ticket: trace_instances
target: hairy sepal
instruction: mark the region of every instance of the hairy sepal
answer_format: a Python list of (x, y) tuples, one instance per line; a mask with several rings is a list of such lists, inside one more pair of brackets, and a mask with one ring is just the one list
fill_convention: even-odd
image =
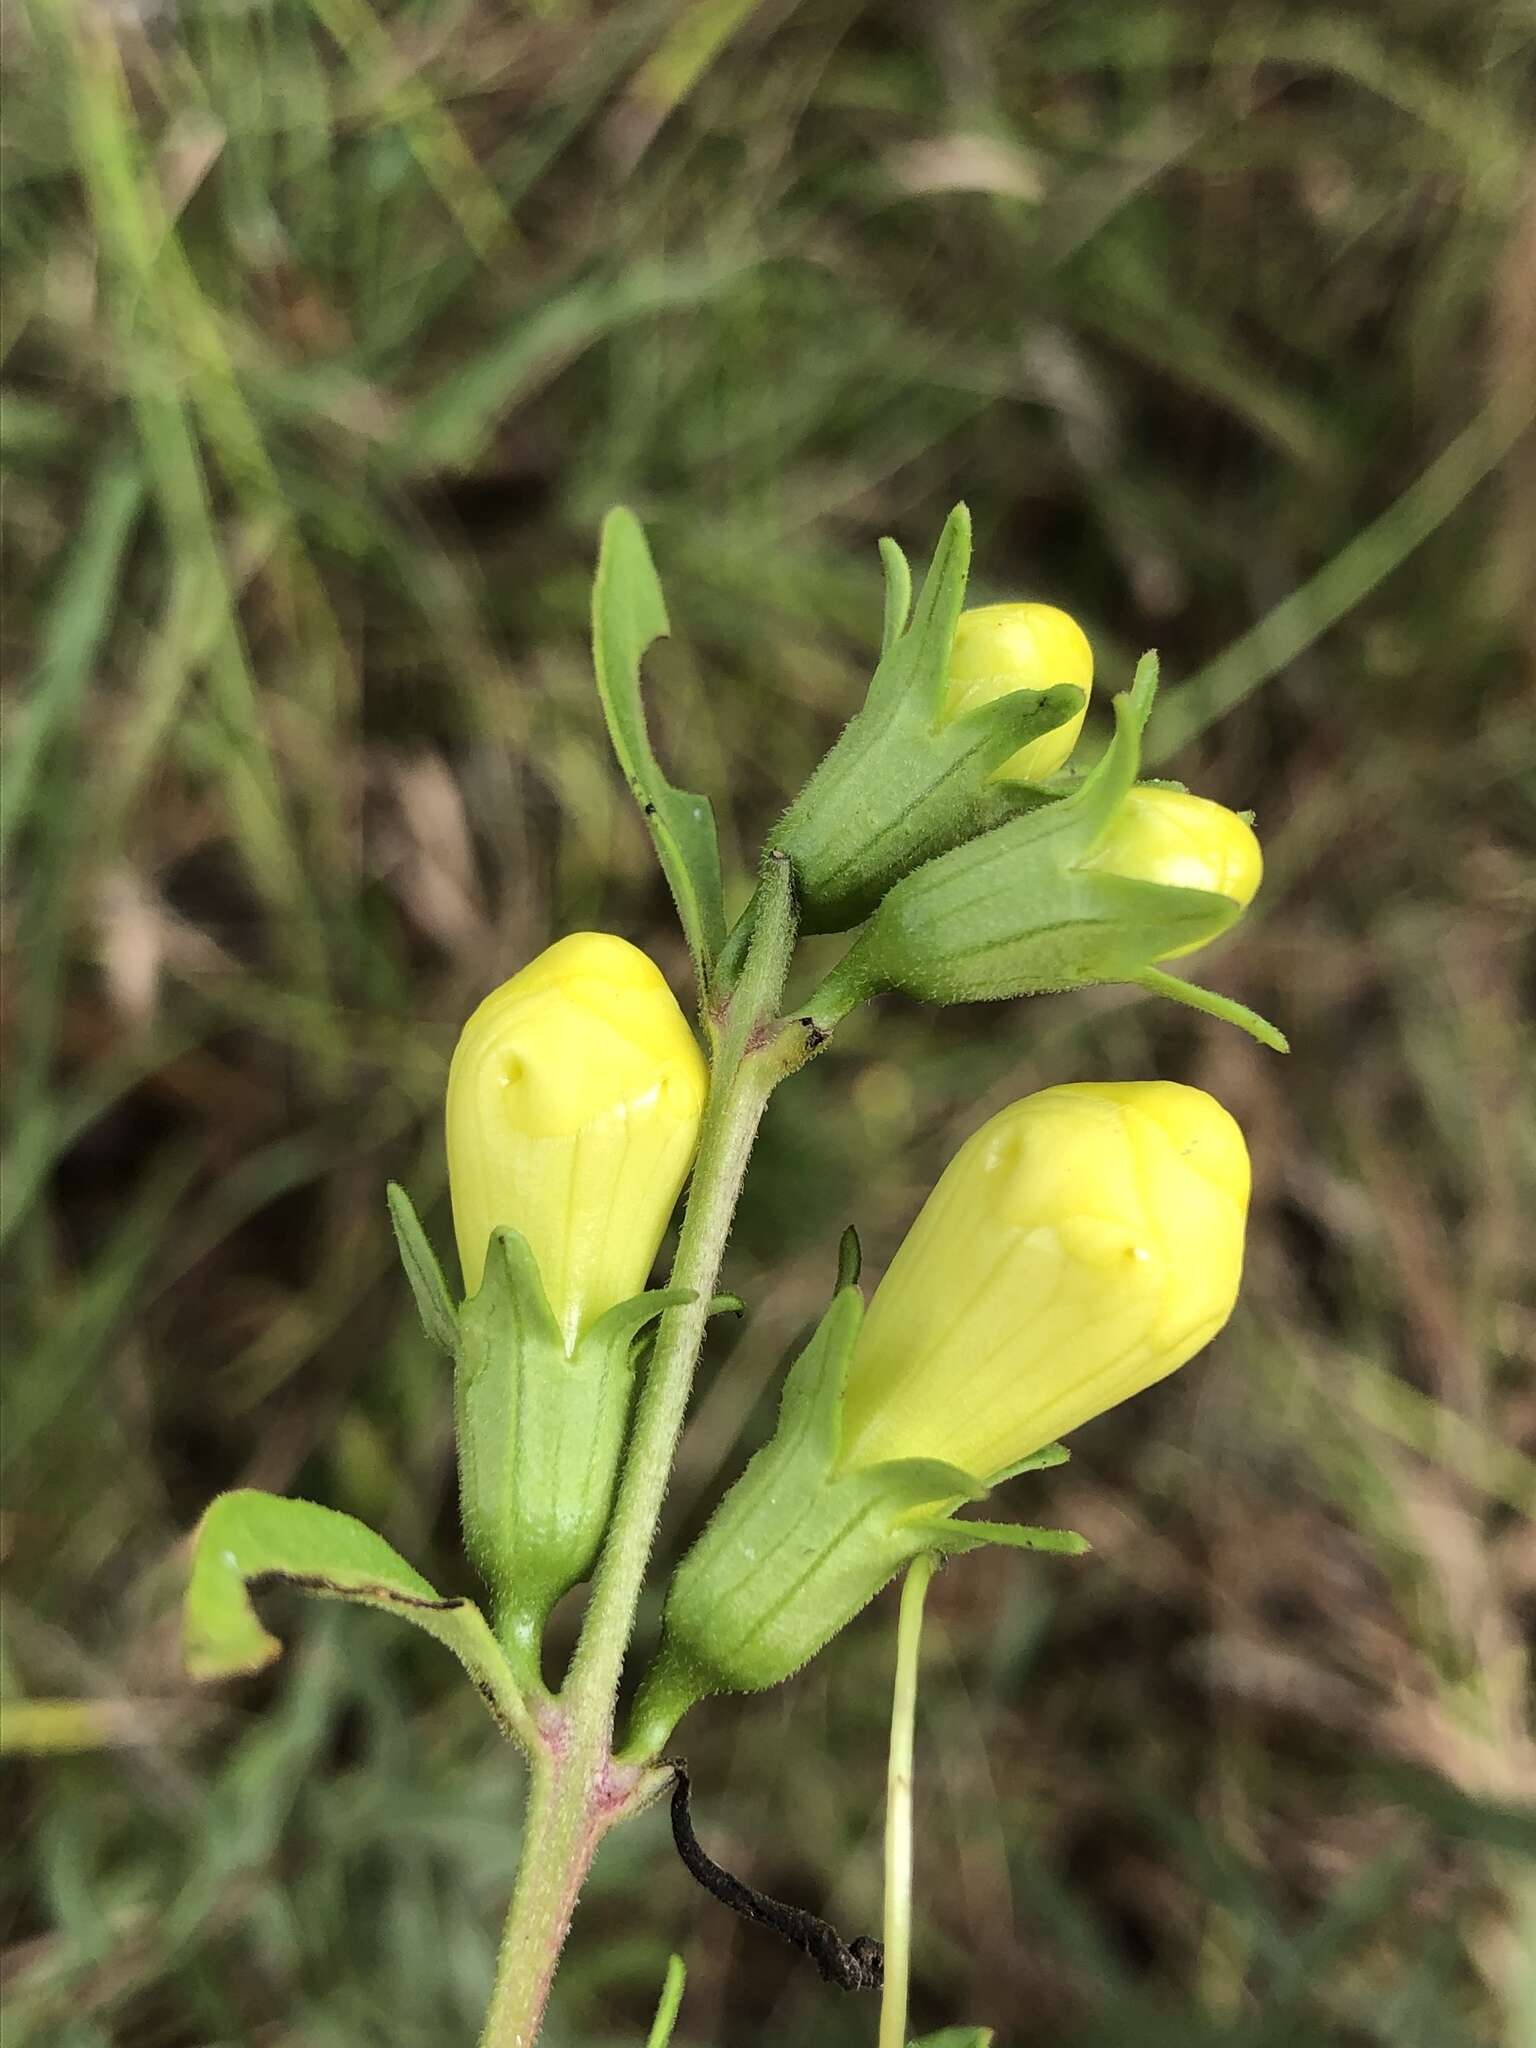
[(632, 1402), (637, 1355), (656, 1317), (695, 1298), (689, 1290), (654, 1290), (617, 1305), (593, 1322), (568, 1356), (530, 1249), (519, 1233), (505, 1227), (492, 1234), (481, 1289), (458, 1310), (455, 1391), (462, 1517), (466, 1549), (491, 1590), (499, 1636), (531, 1657), (553, 1602), (590, 1573), (606, 1530)]
[(944, 721), (942, 710), (955, 627), (963, 602), (970, 555), (970, 517), (957, 505), (945, 526), (909, 626), (903, 628), (907, 591), (904, 559), (893, 545), (882, 550), (888, 579), (884, 647), (863, 707), (851, 720), (767, 842), (792, 860), (800, 899), (802, 928), (808, 933), (846, 930), (867, 916), (902, 876), (993, 823), (1005, 804), (988, 779), (1015, 751), (1069, 720), (1082, 707), (1082, 692), (1068, 685), (1042, 691), (1017, 691), (958, 719)]

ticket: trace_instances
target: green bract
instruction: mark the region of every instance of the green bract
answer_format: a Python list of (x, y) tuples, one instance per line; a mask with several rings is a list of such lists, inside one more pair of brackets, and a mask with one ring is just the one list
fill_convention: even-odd
[(914, 867), (1040, 800), (1027, 786), (989, 784), (989, 776), (1021, 748), (1063, 724), (1081, 709), (1085, 693), (1071, 686), (1013, 692), (954, 720), (943, 717), (950, 653), (965, 590), (970, 550), (969, 516), (959, 505), (947, 520), (909, 627), (905, 627), (905, 564), (893, 543), (882, 548), (889, 578), (885, 644), (863, 708), (851, 720), (766, 843), (793, 863), (804, 931), (825, 932), (847, 929), (869, 915), (887, 891)]
[(1072, 794), (1044, 802), (926, 862), (889, 890), (851, 949), (808, 1006), (819, 1028), (827, 1030), (860, 1000), (893, 989), (936, 1004), (995, 999), (1115, 981), (1133, 982), (1237, 1022), (1266, 1043), (1285, 1048), (1278, 1031), (1239, 1005), (1157, 970), (1154, 963), (1208, 942), (1240, 917), (1242, 905), (1223, 895), (1132, 879), (1095, 870), (1087, 864), (1137, 777), (1142, 731), (1156, 692), (1157, 658), (1149, 653), (1139, 666), (1132, 689), (1115, 700), (1115, 733), (1103, 757)]

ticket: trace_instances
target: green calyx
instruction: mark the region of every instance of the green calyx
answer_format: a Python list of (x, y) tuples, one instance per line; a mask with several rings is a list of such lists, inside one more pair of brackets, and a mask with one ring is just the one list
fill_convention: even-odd
[(881, 542), (887, 578), (885, 645), (865, 701), (767, 841), (769, 849), (787, 854), (793, 864), (805, 932), (844, 931), (868, 916), (890, 889), (915, 867), (1041, 800), (1026, 785), (989, 785), (988, 776), (1018, 749), (1068, 721), (1082, 706), (1083, 692), (1072, 686), (1015, 692), (954, 720), (944, 720), (942, 710), (952, 643), (964, 596), (970, 553), (970, 516), (958, 505), (946, 523), (909, 626), (905, 624), (910, 575), (895, 542)]
[(1075, 1552), (1087, 1547), (1072, 1534), (949, 1520), (955, 1508), (986, 1495), (990, 1484), (941, 1460), (907, 1459), (851, 1470), (839, 1467), (844, 1384), (863, 1318), (863, 1297), (852, 1283), (842, 1285), (787, 1379), (775, 1435), (753, 1459), (680, 1565), (668, 1591), (661, 1651), (640, 1686), (623, 1755), (633, 1762), (657, 1755), (683, 1712), (709, 1693), (761, 1691), (792, 1675), (863, 1609), (902, 1566), (922, 1551), (959, 1552), (991, 1542)]
[(1100, 761), (1070, 794), (1045, 802), (928, 861), (890, 889), (850, 951), (807, 1006), (825, 1031), (859, 1002), (892, 989), (935, 1003), (998, 999), (1107, 982), (1131, 982), (1239, 1024), (1262, 1041), (1283, 1051), (1286, 1043), (1274, 1027), (1241, 1006), (1158, 970), (1156, 961), (1216, 938), (1241, 916), (1241, 905), (1221, 895), (1098, 872), (1084, 865), (1138, 776), (1142, 733), (1157, 690), (1157, 660), (1151, 653), (1140, 662), (1132, 689), (1115, 700), (1115, 734)]
[(548, 1613), (559, 1597), (590, 1574), (607, 1526), (631, 1408), (637, 1359), (649, 1327), (668, 1309), (695, 1299), (690, 1289), (645, 1292), (608, 1310), (584, 1332), (568, 1356), (532, 1253), (519, 1232), (504, 1227), (491, 1234), (482, 1284), (474, 1296), (455, 1308), (413, 1209), (401, 1190), (391, 1187), (390, 1203), (404, 1262), (428, 1334), (453, 1353), (461, 1513), (466, 1550), (491, 1592), (496, 1634), (518, 1670), (537, 1679), (540, 1640)]

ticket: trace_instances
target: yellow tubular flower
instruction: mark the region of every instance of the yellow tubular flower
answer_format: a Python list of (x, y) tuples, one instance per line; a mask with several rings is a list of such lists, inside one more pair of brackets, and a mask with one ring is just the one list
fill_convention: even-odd
[(465, 1025), (450, 1067), (445, 1114), (450, 1190), (466, 1293), (479, 1291), (491, 1230), (511, 1225), (528, 1241), (568, 1351), (600, 1313), (642, 1290), (696, 1148), (708, 1080), (707, 1068), (691, 1030), (660, 972), (645, 954), (615, 935), (582, 932), (558, 941), (483, 1001)]
[(1072, 719), (1022, 748), (995, 770), (992, 780), (1042, 781), (1055, 773), (1070, 756), (1082, 728), (1093, 677), (1093, 652), (1082, 630), (1066, 612), (1040, 603), (1013, 603), (974, 608), (961, 613), (953, 642), (944, 711), (951, 719), (1019, 689), (1043, 689), (1063, 683), (1083, 689), (1085, 705)]
[[(1138, 784), (1129, 790), (1092, 854), (1078, 864), (1084, 869), (1162, 885), (1206, 891), (1224, 896), (1247, 908), (1262, 881), (1263, 865), (1259, 842), (1250, 825), (1239, 815), (1214, 801), (1180, 790)], [(1160, 957), (1172, 959), (1199, 949), (1190, 944)]]
[(1059, 1085), (1013, 1103), (967, 1140), (943, 1174), (876, 1291), (848, 1372), (840, 1464), (844, 1471), (910, 1457), (942, 1459), (988, 1482), (1056, 1438), (1170, 1373), (1206, 1344), (1231, 1315), (1241, 1273), (1250, 1172), (1243, 1136), (1229, 1113), (1202, 1091), (1170, 1082)]

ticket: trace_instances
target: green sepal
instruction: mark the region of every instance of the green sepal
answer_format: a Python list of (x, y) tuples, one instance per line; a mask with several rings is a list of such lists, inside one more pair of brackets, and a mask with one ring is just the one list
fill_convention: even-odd
[(778, 1425), (768, 1449), (797, 1445), (803, 1436), (814, 1459), (828, 1469), (837, 1457), (841, 1434), (841, 1401), (849, 1362), (863, 1321), (864, 1301), (856, 1284), (840, 1285), (813, 1333), (788, 1374), (781, 1398)]
[(646, 1292), (610, 1308), (593, 1323), (580, 1341), (578, 1348), (589, 1347), (605, 1352), (614, 1347), (627, 1348), (670, 1308), (688, 1305), (697, 1298), (695, 1290), (682, 1288), (666, 1288)]
[(349, 1516), (307, 1501), (242, 1488), (217, 1497), (205, 1512), (194, 1537), (191, 1573), (185, 1598), (182, 1646), (186, 1668), (196, 1680), (214, 1680), (260, 1671), (280, 1654), (281, 1644), (262, 1626), (250, 1598), (253, 1587), (280, 1581), (321, 1597), (357, 1603), (399, 1615), (431, 1634), (458, 1658), (506, 1735), (529, 1745), (533, 1724), (515, 1675), (479, 1608), (464, 1598), (444, 1598), (373, 1530)]
[(677, 908), (693, 960), (701, 1002), (724, 937), (723, 898), (717, 829), (708, 797), (672, 786), (657, 761), (649, 738), (640, 685), (641, 660), (648, 646), (671, 631), (663, 594), (642, 526), (630, 510), (617, 506), (604, 521), (592, 598), (593, 659), (598, 690), (614, 753), (644, 816)]
[(1070, 1530), (1024, 1525), (941, 1519), (936, 1517), (915, 1520), (909, 1525), (929, 1539), (927, 1546), (947, 1554), (962, 1554), (988, 1546), (999, 1546), (1075, 1556), (1084, 1554), (1092, 1548), (1087, 1539)]
[(1057, 1468), (1070, 1461), (1071, 1454), (1067, 1447), (1059, 1443), (1050, 1443), (1032, 1452), (1012, 1465), (1005, 1467), (991, 1475), (988, 1485), (993, 1488), (1023, 1474)]
[(905, 630), (910, 610), (912, 583), (910, 567), (903, 551), (893, 538), (883, 537), (878, 544), (884, 577), (885, 587), (881, 645), (882, 656), (888, 651)]
[(844, 1288), (857, 1285), (862, 1269), (862, 1247), (856, 1228), (850, 1224), (843, 1232), (839, 1242), (836, 1287), (839, 1291)]
[(1172, 1000), (1201, 1013), (1234, 1024), (1271, 1050), (1289, 1054), (1289, 1041), (1281, 1031), (1260, 1014), (1237, 1001), (1155, 968), (1148, 968), (1133, 979), (1148, 993)]
[(452, 1356), (457, 1343), (457, 1315), (444, 1274), (407, 1193), (395, 1182), (387, 1185), (387, 1201), (398, 1249), (425, 1334), (443, 1350)]
[(501, 1227), (490, 1238), (482, 1287), (459, 1311), (455, 1389), (462, 1518), (466, 1549), (492, 1592), (497, 1635), (517, 1658), (536, 1666), (538, 1641), (552, 1604), (590, 1573), (607, 1526), (630, 1412), (638, 1347), (648, 1326), (665, 1311), (695, 1298), (689, 1290), (656, 1289), (610, 1308), (583, 1333), (568, 1357), (531, 1250), (517, 1231)]
[(667, 1599), (662, 1652), (640, 1687), (626, 1758), (655, 1755), (684, 1711), (710, 1691), (758, 1691), (793, 1674), (860, 1611), (913, 1555), (932, 1546), (926, 1525), (934, 1510), (983, 1497), (989, 1489), (972, 1475), (938, 1459), (904, 1459), (849, 1471), (839, 1470), (843, 1388), (864, 1311), (856, 1286), (841, 1287), (786, 1379), (777, 1429), (724, 1499), (675, 1574)]
[(1137, 981), (1152, 962), (1184, 947), (1203, 945), (1227, 930), (1241, 915), (1241, 906), (1228, 897), (1041, 862), (1010, 860), (1001, 848), (982, 862), (937, 875), (938, 861), (912, 880), (924, 886), (889, 898), (860, 945), (862, 970), (873, 988), (892, 988), (933, 1003), (994, 1000), (1110, 982)]
[(910, 703), (930, 721), (936, 718), (943, 702), (949, 658), (968, 579), (971, 553), (971, 524), (968, 509), (963, 503), (955, 505), (944, 524), (909, 625), (895, 636), (871, 679), (864, 710), (881, 716), (903, 703)]
[(892, 630), (905, 609), (909, 578), (899, 548), (882, 546), (887, 582), (884, 647), (863, 707), (851, 720), (767, 842), (793, 862), (803, 930), (810, 933), (847, 929), (867, 916), (901, 877), (992, 823), (1010, 800), (989, 785), (989, 778), (1014, 752), (1074, 717), (1084, 701), (1082, 692), (1067, 684), (1042, 691), (1016, 691), (956, 720), (941, 717), (953, 638), (964, 595), (970, 552), (970, 523), (964, 506), (957, 506), (946, 523), (908, 628)]
[[(637, 1365), (648, 1357), (657, 1335), (655, 1324), (667, 1308), (686, 1305), (696, 1298), (694, 1289), (667, 1289), (636, 1297), (633, 1303), (619, 1304), (620, 1311), (632, 1309), (645, 1302), (654, 1302), (655, 1306), (646, 1314), (638, 1318), (635, 1329), (633, 1359)], [(741, 1316), (745, 1314), (745, 1304), (739, 1296), (727, 1292), (711, 1297), (706, 1312), (707, 1319), (722, 1314)], [(617, 1315), (618, 1311), (610, 1311), (608, 1315)]]

